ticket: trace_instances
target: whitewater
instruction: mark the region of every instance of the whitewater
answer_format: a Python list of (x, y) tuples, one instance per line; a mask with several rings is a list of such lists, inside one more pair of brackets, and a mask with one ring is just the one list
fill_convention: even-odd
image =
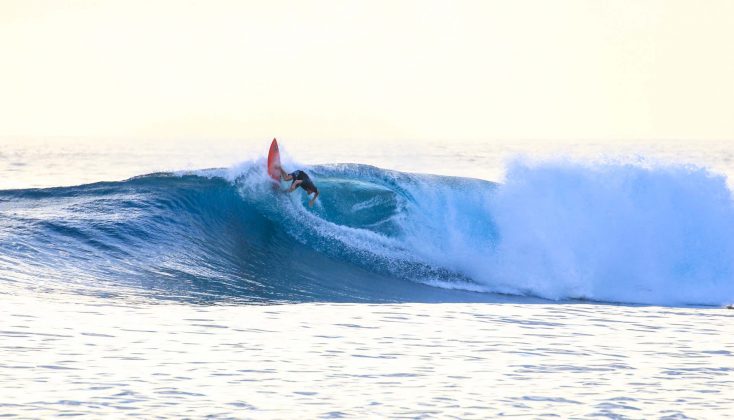
[(506, 415), (633, 418), (721, 417), (734, 406), (729, 393), (734, 367), (730, 304), (734, 303), (734, 212), (727, 144), (693, 161), (702, 151), (694, 146), (662, 147), (645, 155), (588, 153), (553, 155), (504, 147), (427, 145), (403, 152), (387, 144), (383, 156), (366, 149), (285, 149), (284, 167), (307, 170), (322, 192), (315, 207), (307, 207), (305, 193), (286, 194), (266, 177), (263, 152), (243, 151), (235, 144), (167, 144), (142, 151), (68, 141), (63, 148), (13, 142), (3, 145), (0, 162), (5, 188), (0, 191), (0, 331), (0, 413), (23, 418), (53, 415), (217, 417), (432, 417), (482, 418)]

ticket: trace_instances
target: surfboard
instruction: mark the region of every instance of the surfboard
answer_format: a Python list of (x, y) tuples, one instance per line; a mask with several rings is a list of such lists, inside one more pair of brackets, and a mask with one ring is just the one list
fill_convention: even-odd
[(271, 178), (276, 181), (280, 181), (281, 167), (279, 150), (277, 140), (274, 138), (270, 146), (268, 157), (267, 167), (268, 173)]

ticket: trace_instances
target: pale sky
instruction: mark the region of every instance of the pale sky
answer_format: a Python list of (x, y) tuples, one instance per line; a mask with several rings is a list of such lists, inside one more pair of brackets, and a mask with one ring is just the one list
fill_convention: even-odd
[(0, 11), (0, 137), (67, 136), (132, 138), (270, 138), (475, 140), (548, 139), (734, 139), (734, 0), (642, 0), (364, 1), (63, 1), (1, 0)]

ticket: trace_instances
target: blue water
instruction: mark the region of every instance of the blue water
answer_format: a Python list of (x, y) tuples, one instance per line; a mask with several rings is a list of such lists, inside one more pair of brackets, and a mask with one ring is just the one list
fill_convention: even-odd
[[(722, 418), (734, 409), (731, 311), (722, 307), (734, 302), (734, 212), (726, 144), (698, 161), (633, 156), (560, 158), (535, 155), (503, 161), (484, 144), (474, 148), (426, 145), (380, 155), (370, 150), (346, 150), (318, 156), (321, 163), (301, 163), (308, 152), (283, 153), (286, 168), (305, 168), (323, 192), (312, 209), (302, 191), (285, 194), (286, 184), (275, 186), (264, 173), (264, 156), (257, 152), (238, 164), (233, 150), (201, 144), (183, 150), (176, 145), (111, 151), (107, 146), (69, 145), (65, 149), (17, 144), (6, 145), (0, 154), (1, 189), (0, 208), (0, 415), (34, 418), (61, 415), (242, 418), (341, 417), (482, 418), (493, 417)], [(685, 157), (702, 152), (690, 145)]]
[(572, 162), (513, 163), (503, 184), (468, 178), (405, 173), (356, 164), (321, 165), (308, 168), (322, 191), (317, 207), (307, 208), (304, 193), (285, 194), (286, 184), (275, 186), (264, 176), (259, 160), (227, 170), (209, 170), (145, 175), (118, 182), (105, 182), (69, 187), (8, 190), (0, 192), (1, 271), (6, 279), (36, 287), (36, 278), (45, 278), (44, 287), (138, 291), (158, 298), (172, 297), (189, 301), (232, 300), (247, 302), (448, 302), (498, 301), (515, 295), (546, 299), (675, 305), (721, 305), (734, 302), (734, 201), (723, 177), (697, 167), (680, 166), (646, 167), (614, 164), (591, 166)]

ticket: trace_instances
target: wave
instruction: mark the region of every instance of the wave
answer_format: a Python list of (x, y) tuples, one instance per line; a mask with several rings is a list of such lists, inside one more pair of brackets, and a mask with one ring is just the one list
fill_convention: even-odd
[(511, 163), (503, 185), (476, 179), (404, 173), (358, 164), (321, 165), (308, 168), (322, 193), (313, 210), (307, 206), (303, 192), (288, 194), (274, 187), (265, 174), (263, 161), (254, 161), (229, 169), (153, 174), (122, 181), (58, 188), (0, 191), (0, 275), (6, 283), (42, 289), (64, 289), (99, 294), (141, 293), (161, 298), (206, 301), (229, 299), (248, 302), (376, 302), (507, 301), (523, 295), (522, 301), (583, 299), (610, 302), (677, 305), (717, 305), (734, 302), (734, 204), (724, 178), (699, 168), (680, 166), (649, 167), (619, 164), (587, 165), (567, 162)]

